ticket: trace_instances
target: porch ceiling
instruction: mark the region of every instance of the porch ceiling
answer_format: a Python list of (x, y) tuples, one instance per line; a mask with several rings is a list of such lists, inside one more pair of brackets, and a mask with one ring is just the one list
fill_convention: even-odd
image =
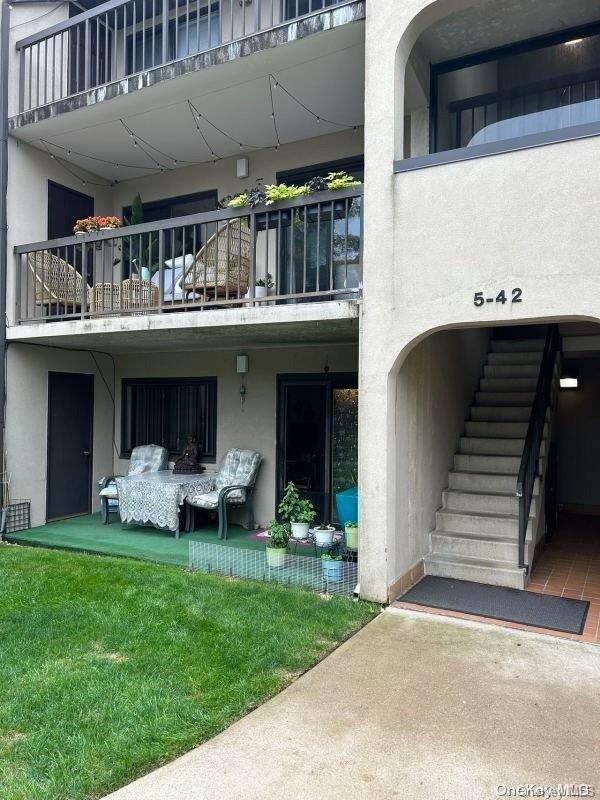
[[(269, 74), (315, 114), (341, 124), (335, 125), (315, 118), (278, 87), (272, 87), (277, 129), (281, 144), (312, 138), (363, 124), (364, 77), (364, 22), (356, 22), (205, 69), (189, 72), (135, 91), (21, 126), (13, 118), (11, 135), (41, 149), (46, 149), (69, 164), (92, 173), (109, 182), (126, 180), (156, 172), (158, 163), (166, 170), (214, 160), (211, 149), (221, 158), (275, 146), (277, 137), (271, 112)], [(188, 104), (188, 98), (205, 118), (199, 124), (209, 147), (197, 129)], [(121, 123), (122, 118), (144, 144), (139, 148)], [(84, 157), (90, 155), (110, 163), (105, 163)], [(207, 120), (230, 136), (219, 133)]]
[(600, 11), (597, 0), (530, 0), (504, 0), (500, 3), (495, 0), (486, 1), (446, 16), (426, 30), (419, 40), (432, 63), (448, 60), (541, 35), (565, 28), (574, 27), (598, 20)]
[(78, 321), (68, 321), (16, 326), (9, 329), (7, 338), (12, 342), (24, 342), (51, 347), (98, 350), (113, 353), (125, 353), (214, 349), (237, 349), (245, 347), (259, 347), (349, 343), (358, 342), (358, 303), (354, 301), (330, 301), (249, 309), (222, 309), (133, 317), (117, 317)]

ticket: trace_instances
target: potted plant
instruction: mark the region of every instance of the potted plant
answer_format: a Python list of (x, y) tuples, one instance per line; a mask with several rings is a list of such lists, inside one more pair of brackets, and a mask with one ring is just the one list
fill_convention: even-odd
[(270, 273), (267, 273), (266, 279), (261, 278), (256, 281), (254, 294), (255, 298), (264, 298), (268, 296), (269, 290), (273, 288), (274, 284)]
[(294, 483), (289, 481), (278, 507), (278, 513), (281, 519), (290, 524), (293, 539), (305, 539), (308, 537), (309, 527), (315, 516), (315, 511), (311, 502), (307, 500), (302, 500)]
[(335, 528), (336, 527), (322, 523), (315, 527), (314, 530), (315, 541), (316, 545), (322, 547), (331, 546), (333, 542), (333, 537), (335, 532)]
[(289, 532), (287, 526), (274, 520), (269, 523), (268, 529), (269, 537), (266, 547), (266, 557), (267, 563), (270, 568), (279, 568), (283, 567), (285, 563), (287, 546), (289, 539)]
[(359, 530), (358, 523), (354, 521), (349, 521), (345, 523), (345, 539), (347, 548), (354, 551), (358, 550)]
[(311, 502), (307, 500), (299, 500), (292, 517), (291, 524), (292, 537), (295, 539), (306, 539), (308, 536), (310, 523), (315, 519), (315, 511)]
[(334, 555), (330, 553), (323, 553), (321, 557), (323, 576), (327, 581), (340, 581), (342, 578), (342, 566), (343, 564), (341, 555)]

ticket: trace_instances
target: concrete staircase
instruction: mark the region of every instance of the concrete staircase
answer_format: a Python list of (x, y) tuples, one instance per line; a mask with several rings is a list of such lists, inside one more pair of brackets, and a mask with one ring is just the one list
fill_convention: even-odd
[[(426, 574), (519, 588), (525, 586), (525, 576), (518, 566), (518, 500), (516, 496), (516, 483), (544, 346), (543, 339), (492, 340), (487, 362), (460, 443), (436, 519), (436, 528), (430, 535), (430, 552), (425, 559)], [(535, 485), (526, 542), (530, 557), (533, 549), (540, 502), (540, 477)], [(543, 476), (550, 421), (548, 413), (540, 455), (540, 475)]]

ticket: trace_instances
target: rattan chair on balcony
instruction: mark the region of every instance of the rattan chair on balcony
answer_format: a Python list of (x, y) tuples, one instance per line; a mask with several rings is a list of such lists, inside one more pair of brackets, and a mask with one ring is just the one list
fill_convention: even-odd
[(242, 298), (248, 289), (251, 237), (249, 226), (245, 218), (236, 218), (223, 223), (197, 253), (193, 263), (185, 272), (182, 283), (185, 298), (201, 299), (205, 297), (212, 300), (221, 297)]
[(90, 288), (84, 280), (82, 276), (71, 264), (48, 251), (40, 251), (28, 254), (28, 263), (33, 276), (36, 305), (47, 306), (49, 311), (54, 305), (59, 312), (62, 306), (67, 314), (81, 312), (82, 302), (86, 308), (90, 298)]

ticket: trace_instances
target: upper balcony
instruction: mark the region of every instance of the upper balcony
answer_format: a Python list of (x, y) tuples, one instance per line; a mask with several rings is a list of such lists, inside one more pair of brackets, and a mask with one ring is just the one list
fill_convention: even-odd
[[(15, 247), (16, 265), (16, 321), (20, 327), (11, 329), (18, 339), (29, 335), (22, 325), (36, 323), (40, 335), (59, 335), (58, 325), (44, 326), (47, 322), (72, 321), (66, 333), (107, 332), (123, 329), (122, 317), (136, 317), (145, 329), (153, 327), (148, 317), (163, 319), (169, 329), (194, 327), (194, 318), (176, 313), (216, 309), (244, 309), (243, 318), (219, 316), (218, 323), (300, 321), (308, 310), (306, 303), (331, 300), (357, 300), (362, 292), (362, 186), (335, 191), (325, 191), (268, 206), (230, 208)], [(346, 313), (343, 303), (337, 303), (338, 312), (321, 314), (322, 318), (354, 319), (355, 313)], [(105, 324), (84, 330), (81, 321), (100, 319)], [(304, 304), (296, 315), (283, 312), (300, 304)], [(117, 317), (117, 328), (108, 321)], [(203, 313), (199, 326), (208, 321)]]
[[(40, 123), (80, 109), (86, 109), (176, 78), (182, 87), (174, 90), (186, 98), (199, 89), (193, 75), (209, 67), (233, 62), (270, 51), (268, 70), (274, 72), (280, 67), (296, 65), (309, 54), (313, 58), (340, 47), (334, 34), (329, 42), (319, 41), (319, 33), (339, 31), (350, 23), (365, 20), (364, 0), (110, 0), (17, 41), (18, 91), (10, 123), (13, 133), (36, 122), (47, 136), (59, 130)], [(303, 43), (296, 53), (278, 57), (273, 54), (283, 43)], [(266, 69), (255, 61), (254, 66), (241, 67), (243, 78)], [(239, 79), (238, 72), (229, 71), (226, 82), (230, 85)], [(144, 107), (131, 101), (126, 107), (140, 112)], [(111, 109), (111, 114), (122, 113), (122, 107)], [(211, 79), (210, 91), (215, 91), (215, 79)], [(150, 104), (157, 107), (155, 94)]]

